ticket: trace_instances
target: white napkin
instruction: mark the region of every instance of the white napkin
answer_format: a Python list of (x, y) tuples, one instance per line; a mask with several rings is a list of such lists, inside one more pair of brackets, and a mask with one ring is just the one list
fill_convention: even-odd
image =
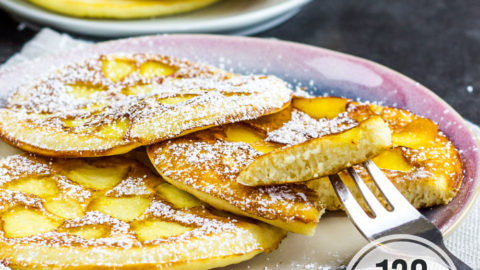
[(44, 28), (32, 39), (24, 45), (21, 51), (13, 56), (5, 63), (0, 67), (0, 71), (3, 69), (22, 62), (38, 57), (59, 52), (82, 47), (91, 44), (91, 42), (72, 38), (66, 34), (61, 34), (52, 30), (48, 28)]
[[(446, 240), (447, 247), (457, 256), (475, 269), (480, 269), (480, 200), (478, 200), (463, 222)], [(0, 70), (9, 66), (44, 55), (81, 47), (90, 44), (90, 42), (71, 38), (68, 34), (60, 34), (50, 29), (43, 29), (31, 40), (25, 44), (21, 51), (9, 59), (4, 65), (0, 67)], [(480, 127), (471, 125), (479, 136), (480, 136)]]

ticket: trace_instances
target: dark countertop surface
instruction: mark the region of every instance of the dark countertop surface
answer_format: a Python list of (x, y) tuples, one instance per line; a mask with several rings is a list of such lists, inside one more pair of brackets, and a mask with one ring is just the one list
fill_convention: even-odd
[[(424, 0), (387, 1), (383, 0), (360, 1), (314, 0), (292, 19), (272, 30), (256, 35), (262, 37), (271, 37), (319, 46), (363, 57), (385, 65), (402, 73), (421, 83), (432, 90), (445, 100), (467, 119), (480, 125), (480, 1), (472, 0), (451, 1), (447, 0), (428, 1)], [(32, 30), (25, 29), (4, 12), (0, 10), (0, 64), (16, 52), (36, 33)]]

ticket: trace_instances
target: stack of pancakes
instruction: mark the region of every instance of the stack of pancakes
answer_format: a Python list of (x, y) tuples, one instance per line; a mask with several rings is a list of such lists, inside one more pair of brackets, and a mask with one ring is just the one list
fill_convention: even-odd
[(256, 75), (243, 76), (205, 65), (165, 56), (144, 54), (101, 55), (80, 63), (73, 63), (16, 90), (9, 98), (5, 108), (0, 109), (0, 136), (8, 143), (28, 152), (0, 160), (0, 264), (16, 269), (77, 269), (98, 268), (119, 269), (142, 268), (207, 269), (237, 263), (276, 249), (288, 231), (312, 236), (321, 215), (327, 210), (340, 210), (341, 206), (326, 176), (337, 172), (358, 197), (353, 181), (343, 170), (352, 166), (365, 178), (373, 191), (381, 197), (367, 173), (355, 165), (371, 158), (415, 207), (426, 207), (447, 203), (456, 195), (462, 179), (462, 163), (454, 146), (432, 121), (401, 109), (361, 103), (338, 97), (295, 97), (286, 83), (274, 76)]

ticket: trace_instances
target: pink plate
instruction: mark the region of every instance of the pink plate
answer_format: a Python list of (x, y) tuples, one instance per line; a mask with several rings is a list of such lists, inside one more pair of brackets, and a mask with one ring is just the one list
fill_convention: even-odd
[(425, 214), (446, 234), (454, 228), (466, 214), (479, 192), (479, 174), (480, 158), (476, 138), (463, 118), (435, 94), (418, 83), (392, 70), (378, 64), (359, 58), (320, 48), (275, 40), (201, 35), (173, 35), (171, 36), (155, 36), (114, 41), (93, 45), (81, 50), (64, 53), (51, 57), (46, 57), (5, 70), (0, 73), (0, 98), (5, 96), (15, 87), (71, 61), (78, 61), (98, 54), (120, 52), (130, 53), (143, 52), (166, 54), (212, 64), (216, 66), (230, 68), (239, 73), (266, 73), (276, 75), (290, 82), (295, 86), (305, 86), (311, 93), (319, 95), (326, 93), (364, 100), (381, 102), (386, 105), (391, 105), (406, 109), (434, 120), (438, 123), (440, 128), (454, 143), (460, 151), (465, 169), (465, 177), (459, 193), (449, 205), (424, 210)]

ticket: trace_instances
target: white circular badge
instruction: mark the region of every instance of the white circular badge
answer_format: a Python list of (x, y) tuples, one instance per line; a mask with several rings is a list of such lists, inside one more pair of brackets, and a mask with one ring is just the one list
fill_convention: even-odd
[(353, 258), (348, 265), (347, 269), (350, 270), (370, 269), (375, 270), (446, 270), (448, 269), (455, 270), (456, 268), (449, 256), (439, 247), (432, 242), (418, 236), (403, 234), (397, 234), (383, 237), (370, 243), (361, 249)]

